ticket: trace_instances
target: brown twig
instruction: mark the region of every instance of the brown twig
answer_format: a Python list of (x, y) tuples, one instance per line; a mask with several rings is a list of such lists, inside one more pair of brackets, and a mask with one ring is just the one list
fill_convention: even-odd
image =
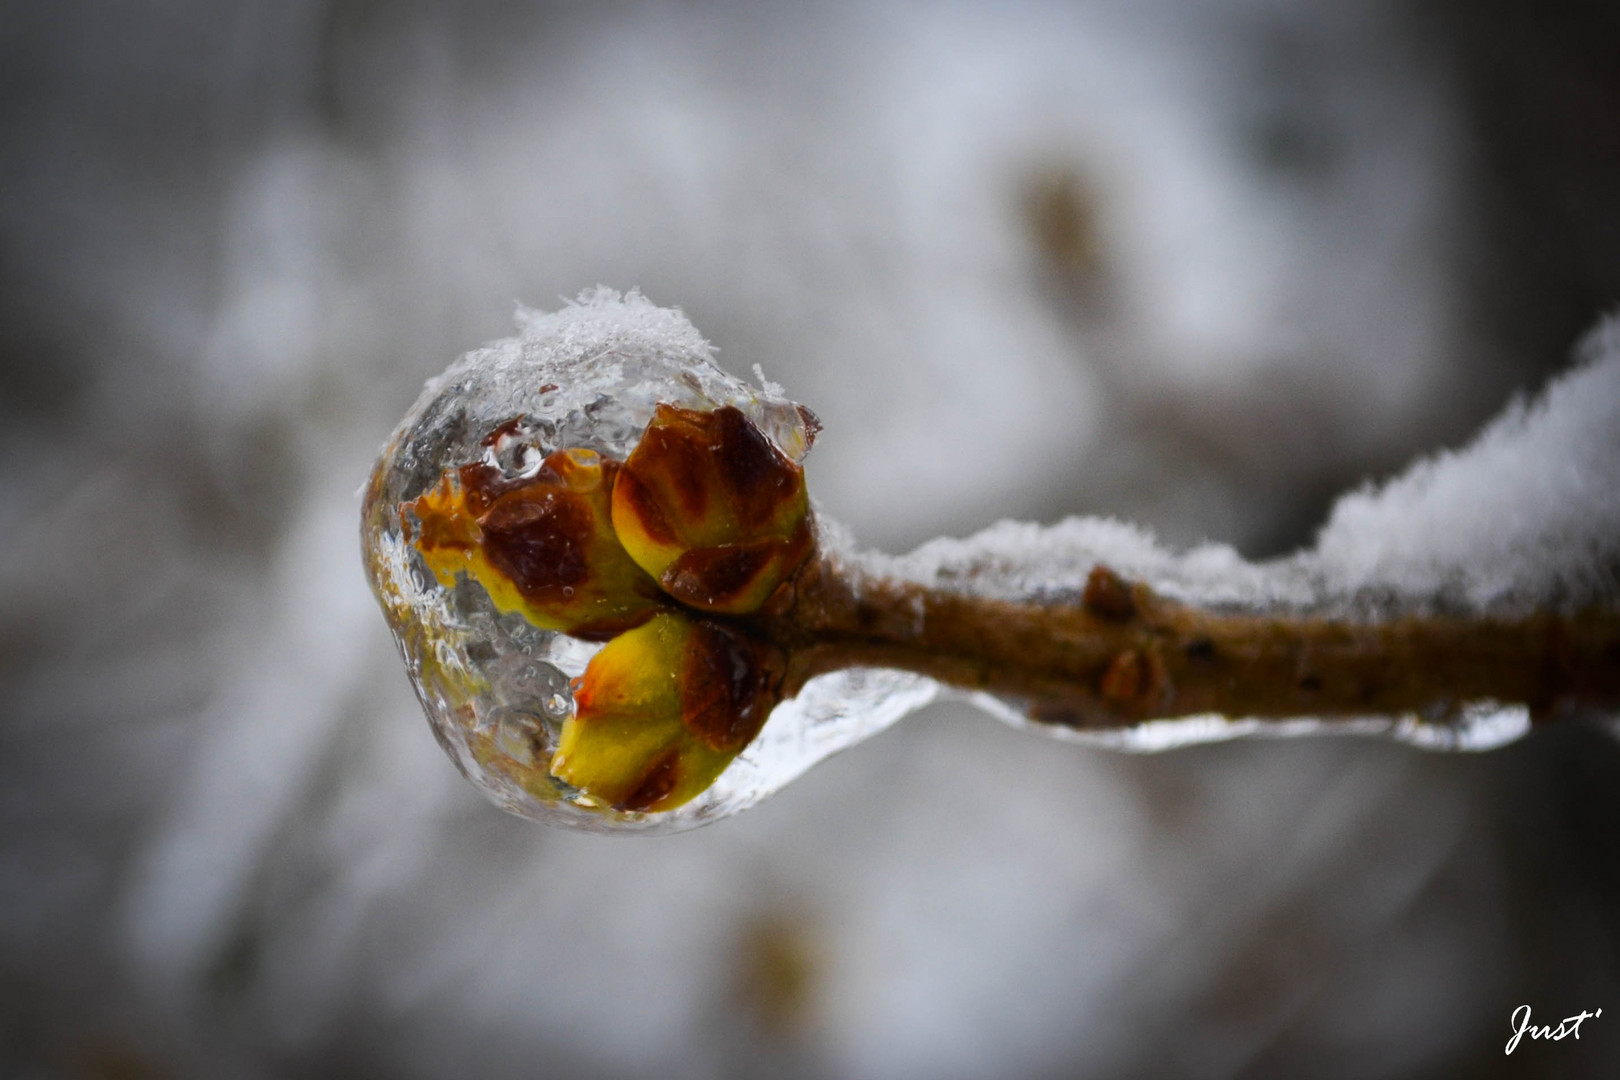
[(1438, 719), (1475, 700), (1526, 704), (1539, 721), (1575, 707), (1620, 704), (1620, 611), (1598, 608), (1574, 615), (1538, 613), (1517, 619), (1410, 616), (1375, 623), (1307, 616), (1214, 614), (1170, 601), (1098, 565), (1078, 604), (1010, 602), (871, 576), (822, 555), (808, 563), (795, 579), (792, 601), (780, 614), (757, 616), (759, 629), (788, 655), (784, 692), (795, 693), (812, 676), (849, 667), (897, 668), (930, 676), (954, 687), (992, 692), (1024, 701), (1034, 719), (1077, 728), (1110, 727), (1208, 713), (1257, 718), (1338, 717), (1416, 713)]

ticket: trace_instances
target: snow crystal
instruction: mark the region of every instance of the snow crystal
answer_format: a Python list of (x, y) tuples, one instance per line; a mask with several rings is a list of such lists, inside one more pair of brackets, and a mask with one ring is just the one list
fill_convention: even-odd
[(1567, 609), (1614, 601), (1620, 579), (1620, 317), (1602, 323), (1578, 351), (1578, 363), (1531, 403), (1516, 401), (1465, 448), (1419, 461), (1395, 479), (1345, 495), (1338, 501), (1314, 548), (1283, 559), (1251, 564), (1226, 544), (1205, 544), (1183, 553), (1172, 553), (1141, 528), (1106, 518), (1072, 518), (1047, 527), (1004, 520), (967, 539), (939, 539), (898, 558), (849, 550), (846, 556), (871, 571), (986, 595), (1059, 599), (1080, 593), (1090, 568), (1100, 562), (1175, 599), (1222, 609), (1315, 611), (1362, 616), (1437, 610), (1505, 613), (1537, 606)]
[(1341, 498), (1322, 532), (1313, 558), (1331, 592), (1342, 595), (1380, 587), (1410, 601), (1432, 596), (1474, 609), (1534, 604), (1576, 607), (1614, 598), (1620, 567), (1620, 317), (1602, 323), (1578, 351), (1582, 361), (1528, 405), (1518, 400), (1463, 451), (1438, 454), (1380, 488), (1370, 487)]

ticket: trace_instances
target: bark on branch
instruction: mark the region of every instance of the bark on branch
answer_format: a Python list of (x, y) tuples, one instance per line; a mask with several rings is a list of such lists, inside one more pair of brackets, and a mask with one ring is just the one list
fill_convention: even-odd
[(1051, 604), (991, 599), (868, 575), (823, 556), (814, 560), (796, 577), (791, 605), (779, 614), (759, 616), (759, 629), (788, 656), (784, 692), (793, 694), (815, 675), (850, 667), (890, 667), (927, 675), (951, 686), (1023, 699), (1036, 720), (1080, 728), (1114, 727), (1201, 714), (1269, 718), (1420, 714), (1440, 721), (1471, 701), (1523, 703), (1539, 723), (1575, 707), (1620, 705), (1620, 612), (1599, 608), (1572, 615), (1540, 613), (1517, 619), (1410, 616), (1377, 623), (1315, 617), (1217, 614), (1173, 602), (1098, 565), (1078, 603)]

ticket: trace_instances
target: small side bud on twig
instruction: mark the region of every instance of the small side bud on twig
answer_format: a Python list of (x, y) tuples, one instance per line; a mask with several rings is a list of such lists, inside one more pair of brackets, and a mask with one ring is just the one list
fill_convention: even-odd
[(1136, 606), (1130, 585), (1109, 567), (1098, 563), (1089, 573), (1082, 596), (1082, 603), (1087, 610), (1102, 618), (1119, 622), (1129, 621), (1136, 613)]

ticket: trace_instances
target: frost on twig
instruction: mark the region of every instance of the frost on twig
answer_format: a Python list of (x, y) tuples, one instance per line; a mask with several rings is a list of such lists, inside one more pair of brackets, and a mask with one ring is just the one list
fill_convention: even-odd
[(1517, 400), (1465, 447), (1418, 461), (1397, 478), (1344, 495), (1335, 505), (1313, 548), (1283, 559), (1250, 564), (1225, 544), (1207, 544), (1182, 553), (1167, 551), (1144, 529), (1107, 518), (1071, 518), (1050, 527), (1005, 520), (967, 539), (937, 539), (904, 556), (852, 555), (872, 571), (1003, 598), (1077, 596), (1092, 566), (1099, 562), (1171, 599), (1203, 607), (1250, 612), (1297, 612), (1371, 619), (1406, 614), (1508, 615), (1615, 603), (1620, 592), (1620, 320), (1619, 316), (1602, 323), (1577, 350), (1577, 365), (1531, 400)]

